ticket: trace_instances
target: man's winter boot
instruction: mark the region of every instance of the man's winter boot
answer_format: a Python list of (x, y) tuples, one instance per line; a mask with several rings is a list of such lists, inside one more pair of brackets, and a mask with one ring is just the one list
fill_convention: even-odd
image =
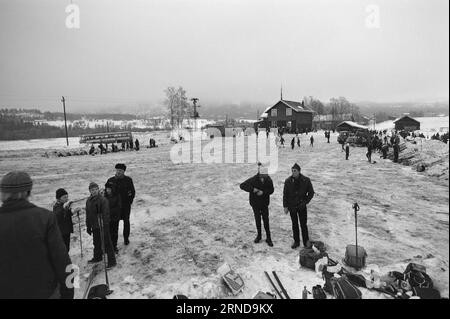
[(259, 235), (255, 238), (254, 243), (260, 243), (261, 240), (261, 236)]
[(129, 245), (130, 242), (128, 238), (126, 238), (125, 240), (124, 238), (124, 243), (125, 245)]
[(269, 237), (268, 239), (267, 237), (266, 242), (268, 245), (268, 246), (273, 247), (273, 243)]
[(295, 249), (299, 247), (300, 245), (300, 243), (298, 242), (294, 242), (292, 246), (290, 247), (293, 249)]

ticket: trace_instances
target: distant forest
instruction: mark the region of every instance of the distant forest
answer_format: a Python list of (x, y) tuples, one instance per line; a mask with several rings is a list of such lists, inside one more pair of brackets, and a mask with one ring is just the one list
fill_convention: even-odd
[[(10, 114), (6, 115), (0, 111), (0, 140), (24, 140), (40, 138), (58, 138), (65, 137), (65, 129), (44, 124), (34, 123), (22, 118)], [(73, 127), (68, 124), (68, 137), (76, 137), (82, 134), (98, 133), (107, 131), (107, 127), (85, 128)], [(133, 128), (133, 131), (148, 131), (151, 129), (137, 129)], [(115, 131), (125, 131), (130, 129), (123, 128), (125, 129), (115, 129)]]

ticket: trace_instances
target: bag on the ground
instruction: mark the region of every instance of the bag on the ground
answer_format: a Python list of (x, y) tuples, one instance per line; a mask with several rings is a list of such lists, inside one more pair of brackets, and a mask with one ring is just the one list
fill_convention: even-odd
[(310, 248), (305, 248), (300, 250), (299, 257), (299, 261), (301, 266), (315, 270), (315, 265), (318, 260), (324, 257), (327, 257), (328, 255), (326, 252), (322, 252), (318, 253), (314, 252), (314, 250)]
[(307, 246), (307, 248), (313, 248), (313, 246), (318, 250), (323, 253), (326, 251), (326, 247), (324, 243), (320, 241), (308, 241)]
[(268, 292), (265, 293), (260, 291), (252, 298), (255, 299), (276, 299), (276, 296)]
[(439, 291), (433, 288), (423, 288), (413, 287), (413, 295), (416, 296), (420, 297), (422, 299), (441, 299), (441, 296)]
[(359, 274), (345, 273), (344, 276), (353, 284), (358, 287), (368, 288), (367, 287), (366, 282), (366, 278), (363, 276)]
[(433, 281), (425, 271), (426, 271), (425, 267), (412, 263), (410, 263), (407, 267), (404, 273), (405, 278), (413, 289), (415, 287), (422, 288), (433, 288)]
[(100, 284), (90, 288), (88, 295), (88, 299), (107, 299), (106, 297), (108, 293), (109, 289), (107, 285), (105, 284)]
[(347, 265), (356, 269), (360, 269), (364, 267), (366, 263), (366, 260), (367, 254), (364, 248), (360, 246), (352, 245), (347, 245), (346, 250), (345, 256), (345, 260), (344, 260)]
[(321, 286), (319, 285), (317, 285), (312, 287), (312, 291), (313, 299), (325, 299), (327, 298), (325, 292)]
[(341, 278), (336, 278), (333, 276), (330, 280), (331, 285), (333, 294), (334, 295), (336, 299), (362, 299), (362, 292), (354, 285), (344, 276), (340, 277)]

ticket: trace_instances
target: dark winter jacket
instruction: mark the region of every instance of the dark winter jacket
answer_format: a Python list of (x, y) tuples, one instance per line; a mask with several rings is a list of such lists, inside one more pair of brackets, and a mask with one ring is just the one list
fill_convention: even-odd
[(58, 227), (55, 214), (45, 209), (37, 207), (25, 200), (16, 200), (12, 201), (6, 201), (0, 209), (0, 298), (41, 299), (48, 298), (54, 294), (59, 283), (61, 298), (73, 298), (74, 289), (67, 288), (65, 283), (67, 276), (71, 274), (71, 269), (66, 274), (66, 267), (72, 263)]
[(309, 178), (301, 174), (297, 179), (291, 176), (285, 180), (283, 195), (283, 207), (293, 208), (297, 208), (305, 204), (308, 204), (312, 199), (314, 195), (314, 191), (311, 182)]
[(68, 235), (72, 233), (73, 233), (73, 229), (72, 214), (71, 210), (67, 208), (64, 208), (64, 204), (60, 202), (57, 201), (53, 207), (53, 213), (55, 214), (57, 221), (59, 229), (62, 235)]
[[(240, 186), (241, 189), (249, 193), (249, 202), (252, 207), (267, 207), (270, 202), (270, 196), (274, 191), (273, 183), (270, 176), (262, 174), (262, 175), (257, 174), (243, 182)], [(253, 192), (254, 187), (262, 191), (263, 191), (263, 195), (259, 196)], [(261, 177), (263, 177), (264, 182), (261, 181)]]
[(129, 176), (124, 176), (121, 178), (114, 176), (110, 178), (109, 178), (107, 182), (108, 183), (113, 183), (117, 188), (118, 194), (120, 195), (122, 206), (122, 210), (125, 210), (130, 207), (133, 202), (135, 195), (135, 190), (134, 186), (133, 181)]
[(110, 217), (109, 207), (108, 200), (100, 194), (96, 196), (91, 196), (87, 199), (86, 204), (86, 225), (87, 229), (95, 230), (93, 229), (99, 229), (98, 215), (102, 213), (103, 222), (105, 227), (109, 227)]
[(121, 200), (119, 195), (114, 193), (111, 195), (105, 194), (105, 197), (108, 201), (109, 210), (110, 216), (110, 220), (113, 221), (119, 221), (121, 218)]

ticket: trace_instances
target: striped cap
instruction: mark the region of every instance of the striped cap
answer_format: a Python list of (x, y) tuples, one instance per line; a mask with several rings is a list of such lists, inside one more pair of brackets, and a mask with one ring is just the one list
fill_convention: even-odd
[(17, 193), (31, 191), (33, 183), (28, 173), (21, 171), (14, 171), (6, 174), (2, 179), (0, 184), (0, 188), (1, 192), (6, 193)]

